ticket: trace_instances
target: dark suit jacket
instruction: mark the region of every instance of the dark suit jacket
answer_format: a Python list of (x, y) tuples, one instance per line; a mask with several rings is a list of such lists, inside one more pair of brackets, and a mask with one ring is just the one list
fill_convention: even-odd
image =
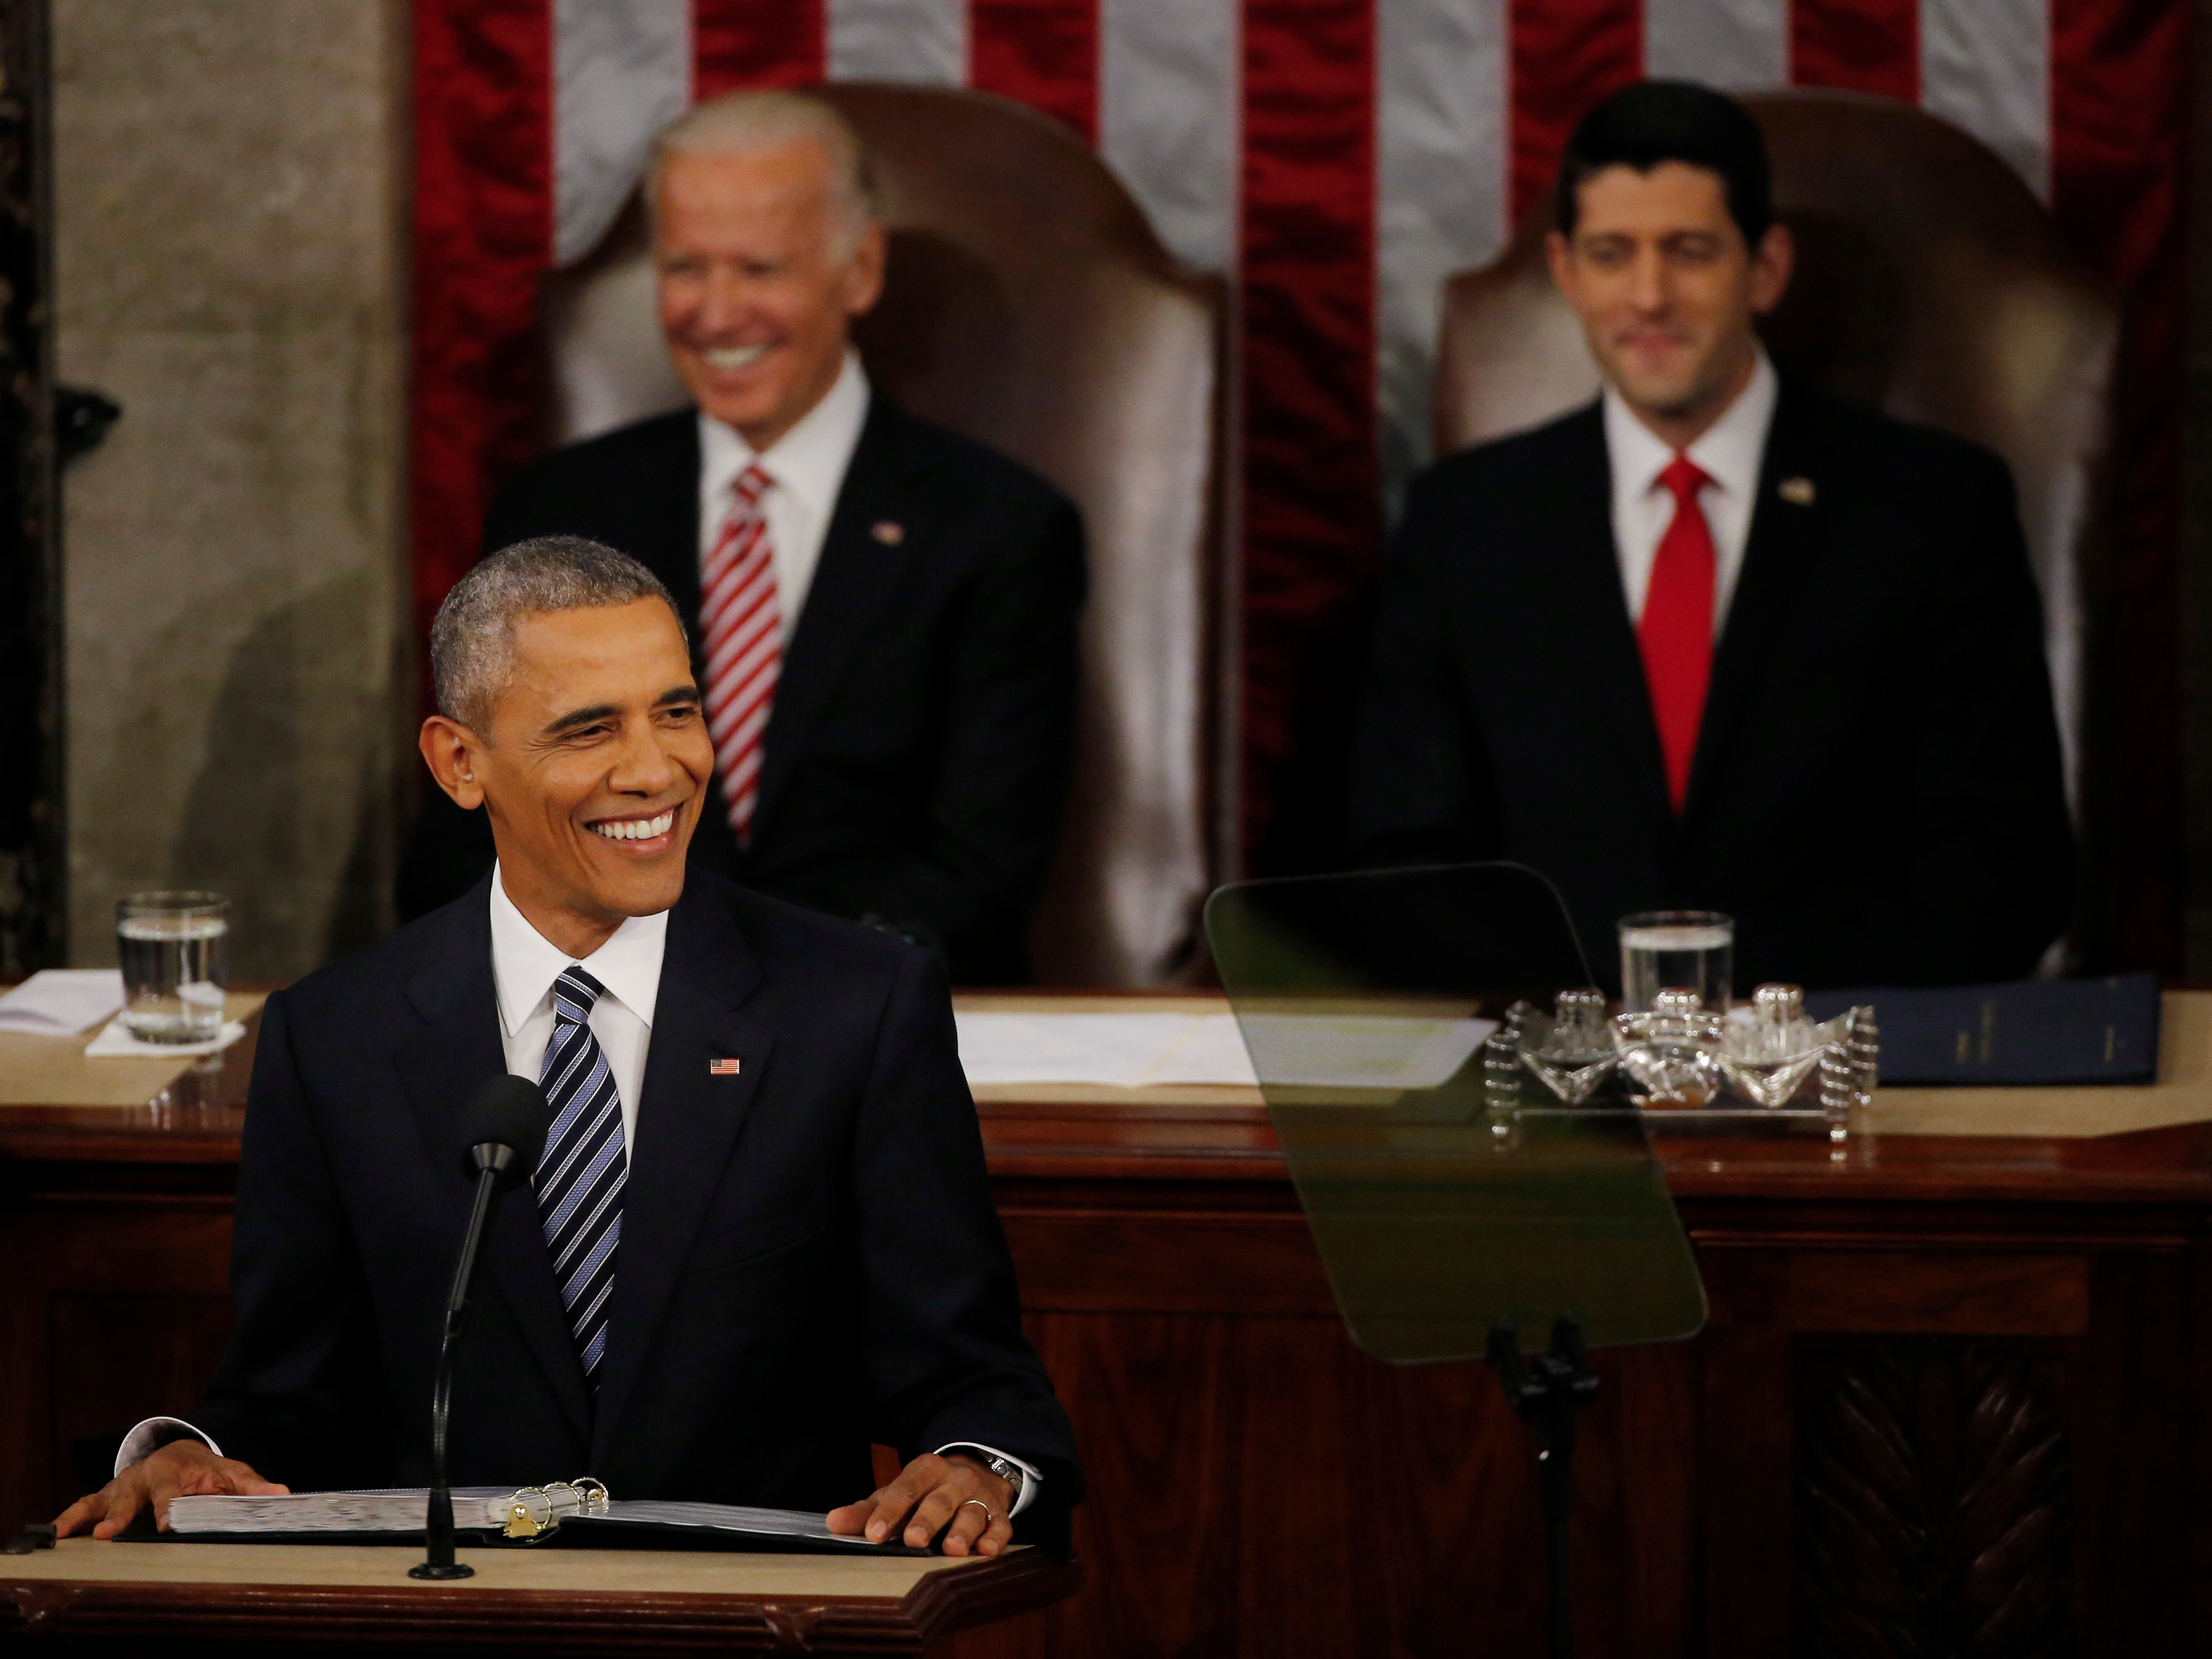
[[(823, 1510), (871, 1492), (871, 1438), (911, 1455), (956, 1441), (980, 1442), (1029, 1460), (1046, 1474), (1023, 1534), (1055, 1542), (1081, 1487), (1069, 1425), (1021, 1329), (1013, 1272), (988, 1188), (975, 1112), (959, 1067), (941, 963), (905, 942), (757, 896), (695, 869), (672, 917), (626, 1190), (609, 1337), (596, 1407), (587, 1391), (526, 1186), (499, 1195), (458, 1357), (450, 1425), (453, 1483), (508, 1486), (593, 1474), (619, 1497), (701, 1500)], [(244, 1133), (232, 1279), (239, 1324), (198, 1422), (225, 1450), (297, 1489), (428, 1483), (429, 1400), (441, 1314), (473, 1190), (455, 1136), (463, 1104), (503, 1067), (484, 884), (461, 901), (272, 997), (264, 1012)], [(739, 1059), (738, 1076), (709, 1076), (710, 1058)]]
[(1441, 460), (1417, 480), (1389, 557), (1371, 680), (1355, 763), (1352, 854), (1366, 865), (1501, 857), (1532, 864), (1559, 883), (1594, 966), (1618, 975), (1617, 918), (1646, 908), (1716, 908), (1736, 917), (1738, 987), (1772, 979), (1830, 987), (1996, 980), (2027, 974), (2067, 919), (2072, 854), (2039, 605), (2006, 466), (1982, 447), (1842, 403), (1785, 380), (1771, 431), (1745, 558), (1717, 652), (1686, 804), (1675, 816), (1612, 539), (1608, 461), (1599, 408)]
[[(941, 946), (960, 983), (1015, 983), (1028, 978), (1025, 930), (1053, 854), (1073, 767), (1079, 677), (1078, 620), (1085, 587), (1081, 525), (1073, 504), (1031, 471), (967, 439), (903, 413), (878, 392), (842, 487), (820, 560), (780, 669), (750, 850), (737, 848), (718, 793), (692, 842), (692, 859), (760, 890), (836, 915), (875, 919)], [(698, 650), (698, 447), (696, 414), (688, 410), (646, 421), (539, 459), (499, 492), (484, 526), (486, 552), (533, 536), (565, 532), (595, 538), (639, 558), (671, 589)], [(483, 819), (434, 794), (402, 873), (401, 911), (410, 917), (454, 897), (491, 863), (491, 839)]]

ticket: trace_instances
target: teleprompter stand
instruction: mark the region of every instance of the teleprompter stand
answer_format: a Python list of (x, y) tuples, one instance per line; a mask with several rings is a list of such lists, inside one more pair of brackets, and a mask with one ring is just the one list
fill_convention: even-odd
[[(1577, 1414), (1596, 1398), (1590, 1348), (1688, 1338), (1705, 1317), (1702, 1281), (1638, 1114), (1615, 1087), (1570, 1110), (1530, 1093), (1516, 1050), (1488, 1042), (1511, 1004), (1594, 982), (1556, 890), (1525, 866), (1480, 864), (1249, 883), (1214, 893), (1206, 912), (1209, 941), (1340, 1310), (1352, 1340), (1372, 1356), (1397, 1364), (1486, 1358), (1535, 1436), (1549, 1577), (1548, 1652), (1571, 1652), (1567, 1547)], [(1549, 1327), (1550, 1351), (1526, 1356), (1517, 1333)]]
[(1492, 1328), (1486, 1360), (1498, 1375), (1509, 1402), (1529, 1425), (1538, 1442), (1540, 1509), (1545, 1521), (1548, 1599), (1548, 1652), (1556, 1659), (1565, 1659), (1572, 1652), (1571, 1604), (1569, 1599), (1569, 1531), (1575, 1493), (1573, 1475), (1577, 1412), (1595, 1401), (1600, 1383), (1589, 1361), (1578, 1319), (1565, 1314), (1553, 1322), (1550, 1351), (1533, 1357), (1523, 1355), (1516, 1328), (1502, 1320)]

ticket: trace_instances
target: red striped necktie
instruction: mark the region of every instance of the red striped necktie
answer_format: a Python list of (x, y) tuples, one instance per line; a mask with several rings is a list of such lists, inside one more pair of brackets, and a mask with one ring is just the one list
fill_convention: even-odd
[(731, 826), (741, 846), (747, 844), (758, 793), (764, 734), (780, 672), (781, 629), (772, 538), (762, 502), (773, 481), (758, 465), (749, 466), (736, 482), (733, 503), (702, 568), (702, 626), (706, 661), (705, 693), (708, 721)]
[(1671, 802), (1677, 814), (1682, 810), (1711, 675), (1715, 602), (1716, 554), (1711, 531), (1698, 501), (1698, 491), (1711, 480), (1685, 456), (1678, 453), (1659, 478), (1676, 500), (1675, 513), (1657, 548), (1638, 629), (1638, 640), (1664, 760)]

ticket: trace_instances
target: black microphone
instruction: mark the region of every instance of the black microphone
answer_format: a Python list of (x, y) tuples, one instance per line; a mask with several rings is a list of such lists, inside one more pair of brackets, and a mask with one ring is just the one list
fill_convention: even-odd
[(527, 1179), (541, 1155), (548, 1127), (549, 1107), (542, 1085), (521, 1077), (502, 1074), (482, 1088), (465, 1109), (460, 1123), (464, 1170), (477, 1179), (474, 1201), (448, 1301), (434, 1376), (432, 1410), (432, 1480), (426, 1515), (427, 1560), (409, 1571), (413, 1577), (438, 1580), (472, 1577), (473, 1569), (456, 1561), (453, 1514), (447, 1472), (447, 1427), (453, 1352), (466, 1318), (476, 1258), (495, 1191), (503, 1180)]

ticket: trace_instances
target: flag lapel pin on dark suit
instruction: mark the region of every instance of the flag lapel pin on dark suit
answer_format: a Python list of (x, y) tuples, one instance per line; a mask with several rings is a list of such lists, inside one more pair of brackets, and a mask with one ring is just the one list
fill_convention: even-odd
[(1778, 493), (1783, 500), (1796, 506), (1809, 507), (1815, 503), (1816, 489), (1814, 480), (1802, 477), (1792, 477), (1781, 481), (1778, 487)]
[(740, 1060), (735, 1057), (709, 1059), (709, 1076), (735, 1076), (740, 1074)]
[(905, 533), (903, 526), (895, 521), (881, 520), (873, 525), (871, 533), (874, 540), (887, 547), (896, 547), (902, 542)]

